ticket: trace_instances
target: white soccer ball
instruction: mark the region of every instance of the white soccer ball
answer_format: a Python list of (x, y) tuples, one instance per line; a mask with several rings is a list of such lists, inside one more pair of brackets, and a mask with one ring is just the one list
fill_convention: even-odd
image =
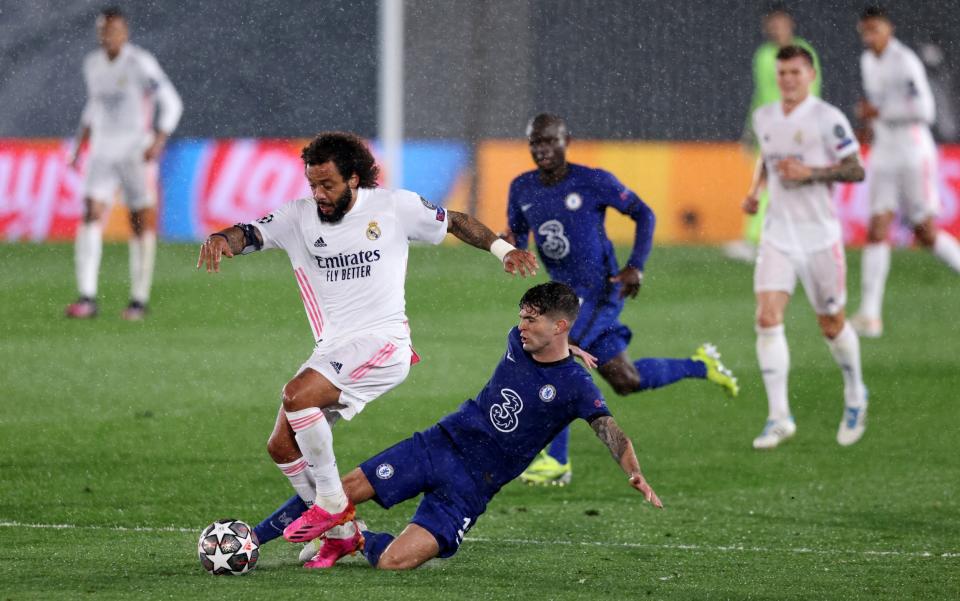
[(221, 519), (211, 524), (204, 529), (198, 541), (198, 552), (201, 565), (209, 573), (215, 575), (241, 575), (253, 570), (256, 566), (259, 558), (259, 542), (254, 532), (245, 522), (234, 519)]

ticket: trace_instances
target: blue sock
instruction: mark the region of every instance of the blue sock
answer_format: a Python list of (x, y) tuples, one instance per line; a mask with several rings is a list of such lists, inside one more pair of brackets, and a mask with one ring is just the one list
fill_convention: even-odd
[(365, 540), (362, 552), (364, 556), (372, 567), (376, 568), (382, 554), (396, 537), (387, 533), (378, 533), (365, 530), (361, 532)]
[(706, 366), (703, 362), (690, 359), (647, 358), (638, 360), (634, 363), (640, 375), (640, 384), (637, 391), (659, 388), (687, 378), (706, 378), (707, 372)]
[(568, 463), (569, 426), (567, 426), (555, 437), (549, 446), (547, 452), (548, 454), (562, 464)]
[(253, 529), (261, 545), (281, 536), (285, 527), (300, 516), (307, 509), (307, 505), (303, 501), (297, 494), (289, 499), (269, 517), (265, 519)]

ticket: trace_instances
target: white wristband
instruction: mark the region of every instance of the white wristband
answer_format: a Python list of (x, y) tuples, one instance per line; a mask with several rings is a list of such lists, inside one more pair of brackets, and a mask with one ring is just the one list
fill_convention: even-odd
[(505, 240), (498, 238), (491, 245), (489, 251), (502, 262), (508, 253), (516, 249), (515, 247)]

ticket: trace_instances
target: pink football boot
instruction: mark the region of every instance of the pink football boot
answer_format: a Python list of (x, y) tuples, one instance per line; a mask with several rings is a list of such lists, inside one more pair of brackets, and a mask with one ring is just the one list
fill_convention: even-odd
[(334, 538), (324, 537), (322, 545), (317, 553), (308, 561), (304, 565), (305, 568), (316, 569), (323, 569), (332, 567), (341, 558), (345, 556), (354, 554), (358, 551), (362, 551), (364, 544), (364, 538), (361, 533), (362, 526), (355, 521), (356, 533), (352, 536), (348, 538)]
[(290, 542), (303, 543), (308, 542), (320, 536), (333, 527), (347, 523), (355, 518), (355, 506), (348, 500), (347, 504), (343, 511), (332, 514), (326, 511), (316, 504), (307, 509), (301, 516), (286, 527), (283, 532), (283, 538)]

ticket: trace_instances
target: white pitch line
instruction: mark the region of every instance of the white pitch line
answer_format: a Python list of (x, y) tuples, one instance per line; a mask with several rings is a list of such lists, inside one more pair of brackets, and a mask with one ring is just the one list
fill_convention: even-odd
[[(665, 544), (618, 542), (546, 540), (520, 539), (507, 538), (499, 539), (472, 536), (463, 539), (467, 542), (501, 544), (571, 546), (644, 549), (651, 550), (672, 550), (715, 553), (746, 553), (812, 555), (834, 556), (841, 555), (856, 555), (888, 557), (960, 559), (960, 552), (944, 552), (887, 550), (815, 549), (803, 547), (782, 548), (736, 545), (723, 545)], [(169, 526), (161, 527), (139, 527), (61, 524), (41, 524), (10, 521), (0, 521), (0, 528), (57, 529), (100, 530), (122, 532), (164, 532), (195, 533), (201, 529)]]

